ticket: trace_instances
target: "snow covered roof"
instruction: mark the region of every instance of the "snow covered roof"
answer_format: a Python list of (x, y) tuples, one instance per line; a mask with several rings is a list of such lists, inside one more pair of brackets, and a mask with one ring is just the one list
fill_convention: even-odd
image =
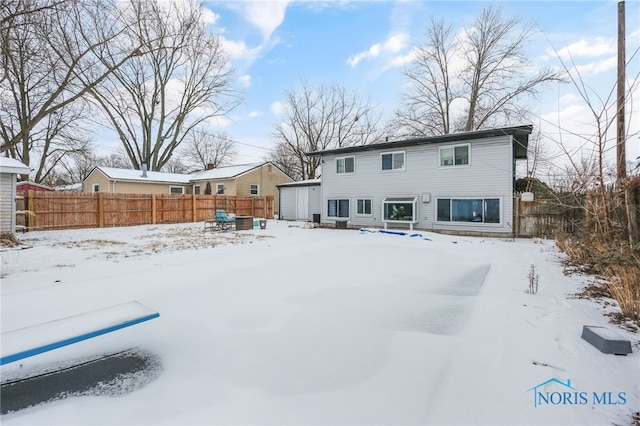
[(167, 183), (174, 183), (189, 184), (191, 175), (185, 174), (170, 173), (151, 171), (146, 171), (146, 178), (141, 170), (115, 168), (99, 166), (95, 168), (99, 170), (109, 178), (114, 180), (118, 180), (142, 182)]
[(191, 176), (192, 181), (234, 178), (245, 173), (246, 173), (267, 163), (253, 163), (249, 164), (230, 166), (218, 167), (193, 173)]
[(17, 174), (26, 174), (30, 173), (31, 169), (27, 166), (18, 160), (12, 158), (6, 157), (0, 157), (0, 172), (4, 173)]
[(277, 187), (290, 187), (303, 186), (307, 186), (320, 185), (321, 183), (321, 179), (307, 179), (309, 180), (304, 180), (300, 181), (278, 184)]

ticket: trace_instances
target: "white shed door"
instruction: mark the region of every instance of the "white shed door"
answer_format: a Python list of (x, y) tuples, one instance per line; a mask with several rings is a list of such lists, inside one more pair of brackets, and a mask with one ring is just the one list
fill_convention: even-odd
[(308, 204), (309, 202), (308, 197), (308, 187), (302, 188), (296, 188), (296, 220), (309, 220), (308, 213)]

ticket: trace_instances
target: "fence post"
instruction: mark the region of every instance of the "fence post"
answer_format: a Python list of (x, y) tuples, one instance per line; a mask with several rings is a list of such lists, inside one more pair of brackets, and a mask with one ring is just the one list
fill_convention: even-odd
[(34, 197), (35, 193), (33, 190), (27, 191), (26, 209), (33, 214), (26, 214), (26, 221), (27, 229), (34, 228), (36, 227), (37, 217), (35, 213), (35, 206)]
[(152, 224), (154, 224), (155, 226), (157, 219), (157, 204), (156, 195), (154, 194), (151, 195), (152, 199), (151, 207), (152, 211)]
[(104, 208), (105, 206), (104, 193), (98, 193), (98, 227), (103, 229), (104, 225)]
[(197, 222), (197, 213), (196, 198), (196, 194), (192, 194), (192, 220), (193, 222)]
[(520, 197), (516, 196), (513, 197), (514, 213), (514, 237), (519, 237), (520, 235), (520, 219), (521, 221), (520, 212)]

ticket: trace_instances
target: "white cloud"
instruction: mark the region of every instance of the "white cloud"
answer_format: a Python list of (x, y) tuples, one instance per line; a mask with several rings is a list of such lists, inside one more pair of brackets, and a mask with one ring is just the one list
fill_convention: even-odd
[(285, 111), (286, 107), (287, 106), (283, 103), (279, 101), (275, 102), (271, 105), (271, 110), (274, 114), (279, 115), (280, 115)]
[(263, 46), (257, 46), (253, 48), (249, 48), (244, 41), (236, 41), (225, 39), (221, 37), (220, 39), (223, 47), (232, 60), (245, 60), (251, 62), (257, 58), (261, 52)]
[(246, 74), (239, 77), (238, 80), (242, 86), (246, 87), (250, 87), (251, 85), (251, 76), (248, 74)]
[(253, 118), (257, 117), (262, 115), (262, 113), (258, 111), (254, 110), (253, 109), (250, 113), (249, 111), (248, 117)]
[(600, 74), (608, 71), (617, 69), (617, 56), (612, 56), (601, 61), (593, 62), (585, 64), (576, 65), (575, 70), (580, 73), (581, 76), (590, 76)]
[[(558, 50), (557, 55), (564, 60), (568, 60), (572, 58), (587, 57), (597, 57), (607, 55), (615, 54), (617, 50), (617, 44), (614, 40), (601, 37), (596, 37), (592, 39), (583, 39), (568, 45)], [(553, 56), (556, 56), (555, 52), (549, 50), (548, 53)]]
[(276, 1), (261, 1), (239, 2), (238, 7), (245, 19), (260, 30), (264, 39), (268, 40), (276, 29), (281, 25), (284, 20), (286, 9), (289, 4), (289, 0), (280, 0)]
[(393, 63), (396, 55), (404, 50), (409, 44), (409, 35), (405, 33), (397, 33), (392, 35), (383, 42), (372, 45), (368, 50), (355, 54), (348, 58), (347, 63), (352, 67), (357, 66), (362, 60), (384, 58), (390, 63)]

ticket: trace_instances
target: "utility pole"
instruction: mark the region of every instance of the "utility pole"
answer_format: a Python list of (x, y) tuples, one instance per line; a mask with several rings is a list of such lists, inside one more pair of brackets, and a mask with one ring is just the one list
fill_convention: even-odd
[(639, 241), (636, 200), (635, 191), (629, 187), (627, 180), (626, 165), (626, 145), (625, 122), (626, 56), (625, 51), (626, 47), (625, 38), (625, 2), (621, 0), (618, 4), (618, 59), (617, 63), (618, 67), (617, 86), (617, 114), (616, 118), (617, 128), (617, 151), (617, 180), (616, 185), (622, 193), (627, 217), (627, 224), (628, 240), (631, 248), (636, 247)]
[(625, 81), (626, 77), (625, 32), (625, 2), (621, 0), (618, 4), (618, 56), (617, 67), (618, 71), (617, 80), (617, 170), (617, 177), (618, 183), (624, 184), (626, 177), (626, 157), (625, 112)]

